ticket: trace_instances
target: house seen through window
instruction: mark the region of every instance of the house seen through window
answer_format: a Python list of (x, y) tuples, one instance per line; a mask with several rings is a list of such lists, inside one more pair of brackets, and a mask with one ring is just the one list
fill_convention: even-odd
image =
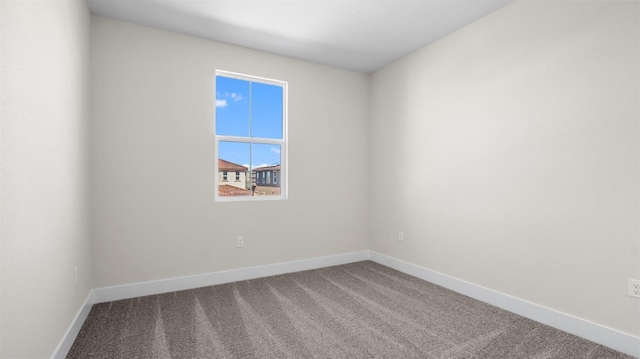
[[(220, 71), (216, 71), (215, 126), (216, 162), (215, 167), (218, 174), (216, 184), (216, 201), (241, 200), (286, 199), (286, 157), (287, 142), (286, 135), (286, 116), (287, 86), (285, 82)], [(228, 181), (228, 172), (235, 173), (235, 181)]]

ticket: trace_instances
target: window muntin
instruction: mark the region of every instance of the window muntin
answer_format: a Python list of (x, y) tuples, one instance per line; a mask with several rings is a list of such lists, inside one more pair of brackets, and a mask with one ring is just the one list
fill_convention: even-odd
[[(229, 188), (217, 182), (216, 201), (222, 201), (246, 199), (286, 199), (286, 157), (286, 117), (287, 83), (220, 71), (216, 71), (216, 111), (215, 119), (217, 162), (216, 171), (221, 171), (220, 166), (239, 166), (240, 170), (232, 169), (236, 174), (236, 188)], [(245, 185), (238, 187), (238, 181)]]

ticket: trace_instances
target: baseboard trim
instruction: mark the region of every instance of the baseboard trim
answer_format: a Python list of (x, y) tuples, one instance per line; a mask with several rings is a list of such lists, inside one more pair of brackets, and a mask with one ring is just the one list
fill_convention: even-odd
[(167, 279), (94, 289), (93, 293), (94, 303), (99, 303), (177, 291), (257, 278), (320, 268), (350, 263), (369, 259), (369, 250), (364, 251), (293, 261), (217, 272)]
[(501, 308), (536, 321), (564, 331), (627, 354), (640, 358), (640, 338), (561, 312), (481, 286), (441, 273), (398, 259), (370, 250), (370, 260), (399, 271), (419, 278), (481, 301)]
[(259, 278), (368, 260), (375, 262), (430, 282), (492, 305), (606, 346), (627, 354), (640, 358), (640, 338), (564, 313), (481, 286), (373, 251), (365, 251), (357, 252), (237, 269), (147, 282), (93, 289), (89, 294), (57, 347), (50, 358), (55, 359), (65, 358), (89, 313), (93, 304), (189, 289), (244, 280)]
[(197, 275), (124, 285), (93, 289), (89, 294), (60, 342), (49, 359), (64, 359), (68, 354), (82, 326), (88, 315), (93, 304), (137, 297), (148, 295), (158, 294), (207, 286), (270, 276), (357, 262), (369, 259), (369, 250), (293, 261), (260, 266), (215, 272)]
[(65, 359), (73, 344), (81, 328), (89, 314), (90, 311), (93, 304), (93, 293), (91, 290), (82, 305), (58, 345), (53, 352), (50, 359)]

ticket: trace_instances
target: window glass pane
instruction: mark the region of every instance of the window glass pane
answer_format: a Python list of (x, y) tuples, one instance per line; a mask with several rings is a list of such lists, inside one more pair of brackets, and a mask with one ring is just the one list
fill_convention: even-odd
[[(286, 178), (280, 174), (286, 172), (282, 158), (286, 158), (286, 154), (280, 152), (286, 150), (286, 144), (284, 140), (284, 123), (286, 112), (284, 105), (286, 84), (264, 84), (260, 79), (241, 75), (223, 75), (221, 71), (216, 71), (215, 124), (216, 144), (216, 165), (219, 169), (216, 179), (217, 197), (222, 201), (225, 197), (250, 196), (281, 196), (281, 186), (286, 186)], [(278, 144), (264, 143), (273, 142)]]
[[(281, 169), (281, 146), (274, 144), (252, 144), (252, 174), (251, 176), (254, 181), (252, 188), (254, 195), (259, 196), (280, 195), (281, 191), (280, 187), (281, 181), (280, 171)], [(272, 181), (272, 176), (279, 179), (277, 181)]]
[(256, 138), (283, 139), (283, 88), (278, 86), (253, 82), (251, 90), (251, 137)]
[[(230, 196), (247, 196), (251, 195), (251, 181), (249, 168), (250, 158), (250, 143), (245, 143), (220, 141), (218, 148), (218, 173), (217, 177), (218, 185), (218, 195), (227, 197)], [(233, 174), (233, 177), (228, 175)]]
[(216, 76), (216, 135), (239, 136), (249, 137), (249, 81), (241, 80), (219, 76)]

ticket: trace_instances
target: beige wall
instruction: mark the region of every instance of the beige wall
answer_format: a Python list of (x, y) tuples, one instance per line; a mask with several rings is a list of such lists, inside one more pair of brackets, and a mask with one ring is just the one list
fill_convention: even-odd
[[(349, 186), (328, 186), (315, 190), (310, 181), (318, 172), (341, 172), (366, 173), (369, 109), (369, 77), (365, 75), (99, 17), (92, 17), (92, 52), (91, 165), (92, 222), (95, 286), (100, 287), (309, 258), (368, 249), (368, 208), (366, 183)], [(215, 109), (214, 76), (218, 69), (287, 81), (289, 85), (289, 199), (285, 201), (214, 203), (215, 192), (213, 117)], [(236, 236), (245, 236), (245, 247), (236, 249)]]
[[(640, 335), (640, 301), (627, 295), (627, 278), (640, 278), (639, 227), (639, 125), (640, 111), (639, 2), (529, 2), (523, 1), (507, 7), (383, 69), (372, 76), (372, 105), (370, 177), (372, 249), (452, 276), (634, 335)], [(415, 181), (409, 186), (388, 186), (388, 164), (409, 170)], [(399, 243), (397, 231), (404, 230), (405, 242)]]
[(218, 184), (223, 185), (228, 185), (239, 188), (247, 189), (247, 178), (248, 172), (241, 171), (239, 174), (239, 181), (235, 181), (236, 175), (236, 171), (228, 171), (227, 180), (228, 181), (224, 181), (223, 171), (218, 171)]
[[(89, 99), (88, 94), (89, 14), (83, 1), (4, 1), (0, 2), (0, 315), (0, 358), (45, 358), (50, 356), (88, 295), (91, 286), (90, 249), (86, 226), (88, 207), (87, 195), (86, 132)], [(78, 283), (74, 285), (74, 268), (79, 267)]]

